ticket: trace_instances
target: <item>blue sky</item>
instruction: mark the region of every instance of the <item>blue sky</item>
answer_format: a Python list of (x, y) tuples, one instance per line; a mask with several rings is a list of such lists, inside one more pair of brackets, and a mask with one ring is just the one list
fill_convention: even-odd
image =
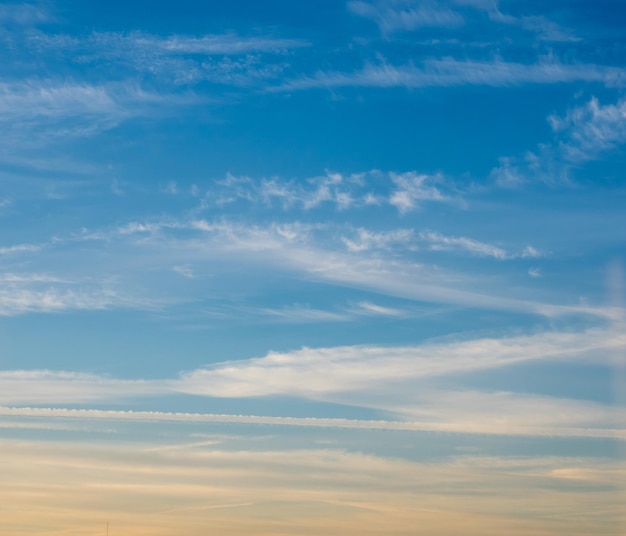
[[(381, 490), (397, 475), (442, 464), (431, 485), (447, 496), (446, 471), (455, 466), (470, 480), (487, 478), (491, 502), (467, 507), (496, 531), (553, 534), (616, 529), (624, 520), (610, 505), (620, 495), (610, 478), (623, 459), (624, 260), (626, 241), (626, 91), (626, 8), (616, 1), (427, 0), (227, 2), (0, 2), (0, 290), (0, 439), (9, 456), (24, 447), (6, 484), (48, 490), (46, 481), (18, 471), (53, 454), (59, 468), (78, 451), (103, 466), (172, 447), (191, 456), (177, 470), (182, 491), (187, 475), (181, 468), (200, 454), (243, 461), (283, 476), (296, 469), (273, 465), (273, 455), (317, 460), (330, 474), (344, 462), (358, 473), (374, 466)], [(380, 513), (405, 508), (403, 494), (375, 497), (356, 482), (331, 484), (326, 488), (337, 508), (357, 502)], [(497, 499), (512, 466), (520, 472), (513, 486), (522, 496), (544, 486), (559, 491), (540, 520)], [(298, 511), (282, 486), (266, 511), (296, 508), (284, 527), (294, 533), (317, 525)], [(332, 510), (323, 530), (345, 534), (377, 525)], [(41, 508), (38, 526), (13, 517), (7, 534), (42, 533), (44, 526), (64, 527)], [(571, 518), (578, 508), (571, 492), (583, 490), (586, 499), (608, 505), (604, 517)], [(129, 534), (138, 529), (140, 506), (117, 505), (97, 515), (117, 515)], [(227, 478), (245, 497), (233, 506), (258, 504), (260, 492), (234, 474)], [(227, 517), (221, 520), (232, 534), (248, 533), (265, 515), (251, 508), (249, 527)], [(451, 534), (468, 520), (462, 516), (449, 522), (434, 517), (437, 534)], [(150, 470), (168, 475), (168, 460), (149, 458)], [(192, 535), (197, 519), (176, 514), (163, 524), (186, 522)], [(301, 503), (312, 512), (321, 504), (302, 491)], [(80, 534), (85, 522), (75, 509), (68, 519)], [(297, 486), (314, 485), (314, 468)], [(524, 476), (541, 474), (548, 480), (528, 483)], [(364, 496), (357, 501), (341, 495), (347, 489)], [(400, 535), (412, 521), (389, 528)], [(116, 455), (97, 450), (106, 443)]]

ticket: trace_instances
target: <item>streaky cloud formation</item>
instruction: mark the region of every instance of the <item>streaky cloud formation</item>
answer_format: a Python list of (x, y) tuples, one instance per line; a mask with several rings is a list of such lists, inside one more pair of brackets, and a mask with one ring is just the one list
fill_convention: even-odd
[(94, 2), (0, 1), (0, 372), (0, 533), (10, 536), (80, 534), (266, 536), (349, 535), (617, 535), (626, 529), (623, 458), (626, 435), (626, 297), (624, 150), (626, 137), (624, 9), (605, 1), (351, 0), (336, 2)]
[(333, 72), (320, 72), (310, 77), (290, 81), (272, 90), (277, 91), (289, 91), (319, 88), (352, 87), (390, 88), (395, 87), (414, 88), (472, 86), (509, 87), (524, 84), (553, 84), (583, 82), (595, 82), (612, 87), (623, 87), (626, 75), (622, 68), (610, 66), (577, 64), (567, 64), (548, 58), (541, 60), (537, 63), (529, 64), (501, 61), (461, 61), (451, 58), (426, 61), (422, 67), (412, 65), (368, 64), (360, 70), (351, 73)]

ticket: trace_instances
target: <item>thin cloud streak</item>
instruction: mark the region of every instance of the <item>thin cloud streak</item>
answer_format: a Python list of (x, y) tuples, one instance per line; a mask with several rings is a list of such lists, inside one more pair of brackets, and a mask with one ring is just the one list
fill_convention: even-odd
[(372, 3), (358, 0), (348, 2), (348, 8), (353, 14), (374, 20), (383, 34), (387, 34), (400, 31), (408, 31), (423, 27), (431, 27), (454, 28), (464, 25), (464, 20), (461, 14), (451, 9), (432, 3), (413, 4), (409, 2), (392, 2), (380, 1)]
[(256, 425), (373, 430), (461, 433), (499, 435), (554, 437), (583, 437), (617, 439), (626, 440), (626, 430), (603, 428), (555, 427), (530, 426), (516, 427), (514, 423), (500, 428), (477, 425), (470, 423), (449, 423), (366, 420), (331, 418), (303, 418), (245, 415), (228, 415), (196, 413), (145, 411), (126, 411), (87, 409), (12, 407), (0, 406), (0, 416), (9, 417), (77, 419), (95, 421), (168, 422), (240, 424)]
[(175, 109), (198, 102), (197, 97), (186, 95), (161, 94), (144, 90), (134, 83), (97, 85), (49, 80), (33, 79), (28, 81), (14, 82), (0, 82), (0, 123), (5, 125), (5, 138), (15, 144), (15, 139), (20, 140), (20, 148), (49, 143), (49, 138), (53, 140), (70, 137), (91, 135), (114, 128), (124, 122), (137, 117), (161, 115)]
[(477, 61), (460, 61), (450, 58), (425, 61), (422, 68), (412, 65), (396, 66), (387, 64), (377, 65), (366, 65), (362, 70), (350, 73), (338, 72), (320, 72), (313, 76), (295, 79), (284, 84), (270, 89), (270, 91), (292, 91), (319, 88), (358, 87), (388, 88), (395, 87), (415, 88), (436, 87), (455, 87), (468, 85), (498, 87), (508, 87), (526, 84), (550, 84), (580, 82), (595, 82), (614, 87), (622, 87), (626, 82), (626, 73), (622, 68), (585, 64), (565, 64), (549, 59), (532, 64), (528, 64), (500, 61), (485, 62)]

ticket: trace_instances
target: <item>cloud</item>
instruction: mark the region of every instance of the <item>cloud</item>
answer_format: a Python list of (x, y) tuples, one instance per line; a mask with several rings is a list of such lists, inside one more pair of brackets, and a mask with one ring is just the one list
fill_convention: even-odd
[[(487, 13), (490, 23), (514, 26), (531, 33), (540, 41), (567, 42), (579, 41), (570, 30), (563, 28), (543, 15), (524, 15), (519, 17), (504, 13), (499, 8), (499, 2), (495, 0), (458, 0), (446, 1), (428, 0), (424, 1), (412, 0), (381, 0), (369, 1), (355, 0), (348, 3), (349, 10), (356, 15), (371, 19), (376, 22), (383, 34), (387, 36), (397, 32), (411, 31), (429, 27), (453, 30), (463, 26), (475, 26), (484, 22), (484, 18), (476, 18), (476, 11)], [(484, 27), (480, 28), (484, 33)]]
[(193, 270), (188, 266), (174, 266), (173, 271), (185, 278), (190, 279), (194, 279), (195, 277)]
[[(78, 408), (14, 407), (0, 406), (0, 417), (11, 417), (17, 428), (22, 424), (36, 428), (39, 424), (31, 420), (37, 418), (46, 419), (47, 425), (53, 427), (54, 423), (50, 424), (51, 419), (86, 421), (170, 423), (200, 423), (279, 426), (336, 429), (427, 432), (513, 436), (606, 438), (626, 440), (626, 430), (613, 427), (615, 417), (612, 408), (598, 404), (562, 399), (505, 393), (487, 394), (469, 392), (449, 393), (432, 399), (422, 407), (409, 409), (405, 417), (419, 417), (425, 420), (375, 420), (305, 417), (282, 417), (270, 416), (123, 410), (82, 409)], [(28, 418), (30, 422), (22, 423), (14, 420), (19, 417)], [(557, 411), (561, 418), (554, 417)]]
[[(626, 431), (620, 426), (626, 418), (623, 408), (593, 402), (522, 393), (440, 389), (434, 379), (449, 377), (460, 379), (465, 374), (528, 363), (563, 361), (612, 365), (612, 354), (626, 349), (626, 338), (621, 330), (592, 329), (584, 332), (546, 332), (522, 336), (425, 343), (417, 346), (375, 346), (371, 345), (306, 348), (285, 352), (270, 352), (263, 357), (216, 363), (208, 367), (180, 373), (177, 377), (161, 379), (123, 379), (84, 373), (41, 370), (0, 372), (0, 416), (47, 417), (90, 419), (232, 423), (389, 430), (435, 431), (470, 434), (523, 435), (529, 436), (626, 438)], [(208, 397), (248, 399), (263, 397), (292, 397), (382, 411), (391, 417), (382, 421), (251, 415), (228, 415), (46, 408), (33, 408), (29, 406), (90, 403), (119, 404), (122, 399), (131, 409), (137, 400), (183, 394)], [(378, 315), (397, 315), (396, 311), (365, 302), (358, 305), (365, 311)]]
[(536, 258), (542, 256), (540, 252), (531, 246), (526, 246), (520, 253), (510, 253), (503, 249), (494, 245), (485, 243), (464, 237), (455, 237), (447, 236), (434, 232), (420, 232), (418, 238), (431, 244), (430, 248), (434, 250), (448, 250), (452, 251), (457, 250), (466, 251), (474, 255), (492, 257), (499, 260), (506, 260), (520, 258)]
[[(133, 258), (134, 274), (142, 263), (141, 258), (149, 258), (151, 270), (155, 269), (155, 259), (164, 264), (164, 271), (171, 273), (171, 255), (176, 251), (177, 265), (195, 266), (200, 263), (254, 262), (258, 270), (270, 269), (297, 276), (302, 279), (341, 285), (348, 288), (358, 288), (404, 299), (512, 311), (551, 316), (578, 314), (608, 319), (614, 316), (611, 308), (549, 304), (510, 296), (507, 288), (495, 289), (491, 281), (478, 275), (464, 274), (417, 262), (411, 252), (416, 248), (409, 243), (410, 233), (390, 231), (367, 231), (363, 233), (363, 242), (348, 237), (350, 251), (346, 251), (346, 232), (336, 233), (332, 226), (300, 223), (271, 223), (264, 225), (247, 225), (226, 220), (209, 221), (202, 219), (177, 220), (165, 219), (151, 222), (132, 222), (106, 234), (109, 250), (122, 248), (127, 258)], [(507, 252), (510, 258), (538, 255), (536, 251), (525, 249), (518, 253)], [(478, 247), (464, 238), (460, 243), (450, 243), (445, 247)], [(394, 255), (381, 255), (380, 251), (391, 251)], [(447, 238), (434, 235), (441, 242)]]
[[(0, 289), (0, 316), (12, 316), (30, 313), (57, 313), (66, 311), (85, 310), (104, 310), (113, 306), (117, 307), (129, 305), (130, 301), (111, 290), (104, 289), (85, 291), (65, 290), (54, 287), (40, 290), (29, 288), (18, 288), (14, 287)], [(23, 279), (18, 280), (14, 278), (9, 283), (46, 283), (63, 281), (56, 278)]]
[(357, 237), (353, 238), (341, 237), (349, 252), (359, 252), (374, 249), (379, 249), (388, 250), (397, 244), (404, 245), (410, 244), (413, 240), (413, 230), (409, 229), (401, 229), (390, 231), (376, 232), (362, 228), (355, 229)]
[(558, 147), (565, 161), (577, 163), (596, 159), (603, 154), (612, 150), (626, 142), (626, 99), (621, 99), (614, 104), (601, 105), (597, 98), (593, 97), (585, 105), (569, 109), (564, 118), (552, 114), (548, 119), (555, 133), (562, 136)]
[(276, 204), (286, 210), (299, 208), (307, 211), (330, 205), (339, 210), (386, 204), (396, 207), (400, 212), (405, 213), (417, 208), (424, 202), (439, 202), (456, 203), (460, 202), (459, 196), (443, 192), (450, 189), (443, 176), (423, 174), (412, 171), (400, 173), (371, 170), (366, 172), (347, 174), (328, 172), (324, 175), (310, 178), (303, 181), (287, 180), (276, 177), (256, 180), (246, 176), (238, 177), (228, 174), (224, 180), (219, 181), (206, 195), (206, 201), (222, 206), (241, 201), (263, 205), (272, 208)]
[(4, 4), (0, 5), (0, 25), (33, 26), (52, 22), (55, 20), (49, 11), (40, 6), (26, 3), (22, 4), (14, 3), (16, 4)]
[(361, 184), (360, 180), (355, 180), (355, 176), (344, 176), (338, 173), (328, 173), (323, 176), (310, 178), (305, 181), (283, 180), (277, 177), (266, 179), (254, 180), (249, 177), (236, 177), (229, 173), (224, 180), (218, 181), (216, 189), (207, 193), (207, 199), (212, 200), (219, 205), (223, 205), (241, 200), (253, 203), (259, 203), (271, 207), (276, 203), (285, 209), (297, 207), (307, 210), (315, 209), (325, 204), (330, 204), (341, 210), (360, 204), (358, 199), (355, 199), (356, 191)]
[[(454, 393), (433, 391), (432, 379), (500, 368), (527, 362), (566, 360), (596, 361), (604, 359), (610, 364), (611, 352), (626, 348), (626, 336), (614, 331), (595, 329), (579, 333), (549, 332), (517, 337), (467, 340), (458, 342), (428, 343), (417, 346), (345, 346), (322, 348), (305, 348), (288, 352), (270, 352), (264, 357), (217, 363), (209, 367), (181, 373), (178, 377), (169, 379), (120, 379), (83, 373), (44, 371), (0, 371), (0, 405), (50, 404), (92, 402), (117, 403), (122, 395), (128, 401), (158, 395), (183, 394), (208, 397), (243, 398), (286, 396), (351, 405), (386, 411), (404, 420), (438, 423), (433, 429), (467, 430), (471, 427), (493, 428), (493, 433), (503, 433), (504, 428), (495, 426), (503, 414), (500, 410), (508, 399), (513, 407), (516, 395), (520, 406), (529, 410), (515, 422), (519, 429), (530, 429), (536, 404), (571, 404), (571, 419), (562, 421), (559, 425), (571, 427), (609, 427), (610, 411), (601, 405), (588, 405), (590, 413), (577, 410), (574, 406), (586, 403), (499, 393)], [(362, 307), (378, 314), (395, 314), (395, 310), (382, 310), (367, 303)], [(470, 397), (476, 404), (454, 402), (453, 397)], [(511, 407), (506, 414), (514, 424), (515, 413)], [(491, 413), (487, 416), (488, 396), (493, 400)], [(538, 430), (549, 425), (536, 418)], [(564, 413), (560, 411), (541, 413), (554, 416)], [(458, 419), (452, 415), (453, 410), (459, 412)], [(607, 417), (603, 421), (598, 418), (601, 413)]]
[(76, 37), (63, 34), (31, 34), (32, 44), (83, 53), (90, 51), (91, 55), (82, 60), (111, 57), (128, 58), (135, 61), (141, 53), (149, 59), (155, 59), (158, 53), (176, 55), (195, 54), (205, 56), (236, 56), (259, 52), (281, 54), (290, 49), (310, 46), (307, 41), (299, 39), (290, 39), (259, 35), (255, 36), (242, 36), (235, 33), (209, 34), (200, 36), (178, 35), (165, 36), (134, 31), (129, 33), (111, 32), (94, 32), (84, 37)]
[[(302, 533), (302, 526), (316, 534), (374, 535), (379, 534), (409, 534), (407, 527), (427, 527), (433, 534), (479, 536), (501, 534), (516, 536), (547, 534), (555, 527), (564, 534), (612, 532), (620, 524), (623, 500), (617, 484), (625, 473), (617, 460), (591, 456), (454, 456), (425, 461), (378, 455), (339, 446), (334, 448), (239, 448), (235, 450), (211, 445), (173, 449), (155, 448), (182, 444), (180, 428), (170, 427), (167, 435), (174, 438), (170, 444), (131, 437), (125, 442), (45, 441), (30, 439), (4, 439), (0, 445), (6, 453), (0, 499), (4, 507), (3, 522), (6, 526), (28, 526), (40, 532), (55, 526), (79, 535), (106, 529), (104, 521), (94, 529), (94, 521), (111, 519), (111, 528), (129, 535), (185, 533), (190, 536), (200, 536), (209, 533), (253, 536)], [(415, 448), (416, 439), (386, 435), (371, 442), (385, 443), (397, 441)]]
[[(181, 376), (179, 388), (184, 392), (209, 396), (242, 397), (264, 396), (282, 394), (324, 399), (334, 393), (366, 392), (386, 386), (393, 393), (401, 383), (421, 379), (502, 367), (528, 361), (561, 359), (599, 355), (610, 349), (623, 348), (626, 344), (626, 338), (603, 330), (591, 330), (583, 333), (545, 333), (529, 336), (498, 339), (482, 339), (452, 343), (433, 344), (411, 347), (352, 346), (314, 349), (308, 348), (286, 353), (272, 352), (261, 358), (218, 364), (204, 370), (200, 369)], [(305, 385), (297, 378), (307, 378)]]
[(11, 246), (0, 247), (0, 255), (8, 255), (25, 252), (35, 252), (40, 250), (41, 246), (33, 244), (19, 244)]
[(535, 33), (539, 40), (553, 42), (569, 42), (569, 43), (581, 41), (581, 39), (575, 36), (571, 30), (564, 28), (542, 16), (524, 16), (517, 18), (507, 16), (498, 20), (518, 25), (526, 30)]
[(421, 68), (412, 64), (400, 66), (385, 64), (369, 64), (359, 71), (349, 73), (343, 72), (319, 72), (312, 76), (292, 80), (272, 89), (272, 91), (291, 91), (318, 88), (357, 87), (370, 87), (381, 88), (402, 87), (409, 88), (475, 86), (508, 87), (530, 84), (550, 84), (580, 82), (595, 82), (610, 86), (623, 86), (626, 82), (626, 73), (621, 68), (588, 64), (565, 64), (548, 57), (536, 63), (523, 64), (499, 60), (488, 62), (470, 60), (462, 61), (451, 58), (426, 60)]
[(296, 323), (349, 321), (352, 317), (347, 313), (335, 311), (331, 311), (313, 308), (307, 306), (295, 305), (295, 306), (279, 308), (260, 308), (254, 311), (265, 317), (270, 319), (274, 318), (285, 322)]
[(454, 200), (441, 192), (439, 185), (443, 182), (443, 177), (439, 175), (434, 176), (412, 172), (399, 174), (391, 173), (390, 176), (395, 185), (395, 190), (390, 194), (389, 203), (397, 208), (400, 213), (406, 213), (418, 207), (420, 203), (425, 201), (436, 202), (451, 202)]
[(0, 273), (0, 282), (9, 283), (70, 283), (70, 281), (68, 280), (46, 274), (38, 273), (23, 273), (19, 274), (11, 273)]
[(386, 307), (369, 302), (363, 301), (357, 304), (357, 308), (353, 309), (356, 313), (360, 314), (376, 316), (390, 316), (394, 317), (406, 315), (406, 311), (394, 308)]
[(424, 27), (433, 27), (454, 28), (464, 24), (464, 19), (459, 13), (447, 7), (442, 6), (436, 2), (425, 2), (417, 3), (409, 1), (396, 0), (392, 2), (385, 0), (381, 0), (374, 2), (358, 1), (349, 1), (348, 8), (352, 13), (375, 21), (384, 35), (399, 31), (409, 31)]
[(471, 239), (463, 237), (452, 237), (446, 236), (433, 232), (423, 232), (418, 236), (423, 240), (431, 243), (431, 249), (438, 250), (453, 250), (457, 249), (466, 251), (479, 256), (489, 256), (500, 260), (509, 258), (507, 252), (501, 248)]
[(268, 52), (281, 53), (289, 49), (309, 46), (309, 42), (298, 39), (290, 39), (261, 36), (246, 37), (231, 33), (213, 35), (205, 35), (200, 37), (178, 36), (173, 36), (165, 38), (158, 36), (142, 34), (135, 34), (127, 37), (122, 34), (113, 35), (117, 39), (128, 39), (133, 45), (147, 49), (158, 48), (173, 53), (192, 53), (210, 55), (239, 55), (254, 52)]
[(74, 372), (65, 372), (42, 370), (18, 371), (0, 371), (0, 382), (2, 392), (0, 399), (9, 404), (52, 404), (64, 403), (68, 404), (85, 403), (99, 401), (112, 401), (116, 399), (124, 399), (128, 400), (133, 398), (168, 393), (167, 382), (158, 381), (124, 380), (90, 374)]
[(190, 104), (190, 97), (184, 96), (163, 95), (146, 91), (136, 86), (120, 84), (96, 85), (33, 79), (29, 81), (11, 82), (0, 82), (0, 125), (4, 125), (4, 136), (9, 142), (17, 137), (23, 145), (32, 145), (33, 141), (38, 144), (52, 139), (89, 135), (116, 127), (123, 122), (136, 117), (166, 113), (165, 109), (171, 109)]
[(568, 184), (572, 183), (571, 172), (577, 165), (585, 162), (597, 160), (626, 143), (626, 99), (620, 99), (614, 104), (601, 105), (594, 96), (584, 105), (570, 108), (562, 118), (557, 115), (549, 115), (548, 120), (554, 133), (552, 143), (540, 144), (536, 150), (527, 152), (523, 157), (502, 157), (498, 166), (491, 171), (490, 176), (495, 183), (504, 188), (515, 188), (532, 180), (541, 180), (547, 183), (558, 184)]
[(62, 34), (48, 34), (40, 32), (26, 35), (24, 53), (46, 57), (52, 53), (63, 56), (68, 64), (77, 66), (106, 64), (108, 70), (129, 79), (135, 79), (138, 72), (145, 78), (162, 84), (178, 86), (193, 85), (203, 81), (230, 86), (246, 86), (265, 79), (278, 77), (286, 66), (284, 56), (294, 49), (309, 46), (305, 40), (280, 38), (267, 35), (243, 36), (232, 33), (196, 36), (178, 35), (165, 36), (139, 32), (120, 33), (116, 32), (94, 32), (88, 35), (79, 37)]

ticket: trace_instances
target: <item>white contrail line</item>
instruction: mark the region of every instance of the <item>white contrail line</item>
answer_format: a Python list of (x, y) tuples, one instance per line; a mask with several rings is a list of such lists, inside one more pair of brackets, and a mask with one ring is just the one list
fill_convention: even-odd
[(400, 421), (382, 420), (364, 420), (337, 418), (287, 417), (198, 413), (142, 411), (129, 411), (90, 409), (13, 407), (0, 406), (0, 417), (55, 418), (65, 418), (157, 422), (222, 423), (313, 427), (373, 430), (426, 431), (470, 434), (557, 437), (586, 437), (619, 439), (626, 440), (626, 430), (621, 428), (541, 427), (511, 425), (471, 424), (473, 423)]

